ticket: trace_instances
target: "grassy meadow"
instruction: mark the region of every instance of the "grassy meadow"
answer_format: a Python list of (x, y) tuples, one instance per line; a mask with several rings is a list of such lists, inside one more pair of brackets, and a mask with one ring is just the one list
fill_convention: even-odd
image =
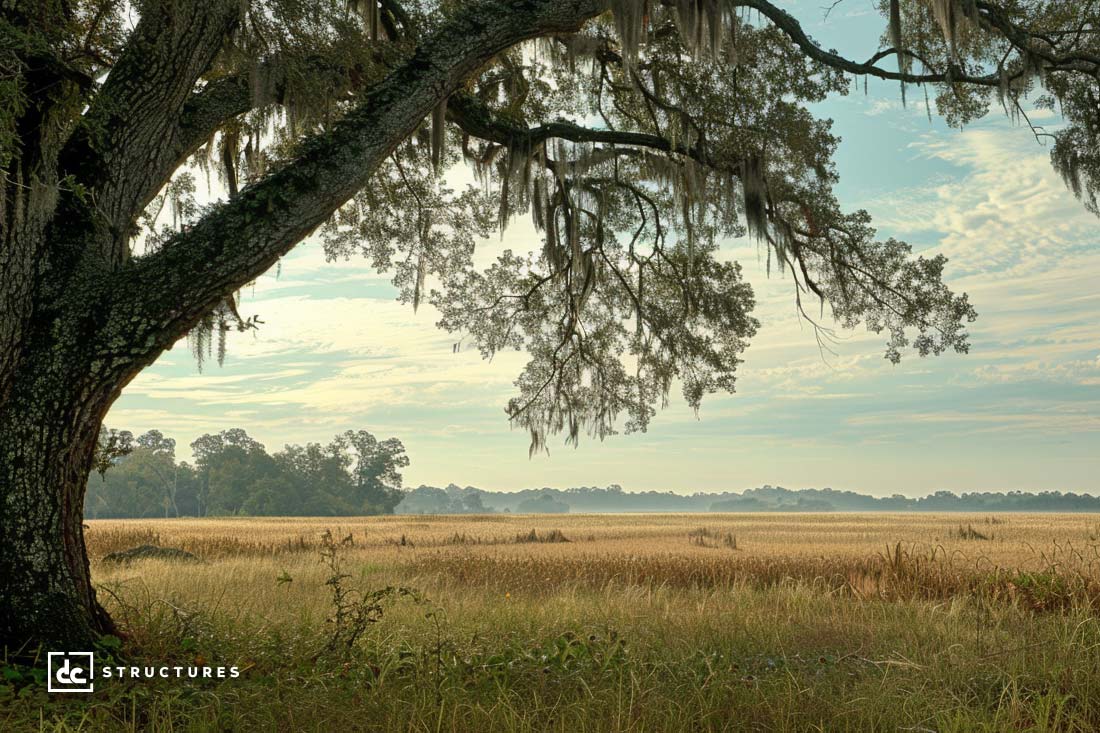
[[(313, 731), (1100, 731), (1100, 518), (1089, 515), (960, 515), (649, 514), (291, 519), (109, 520), (89, 522), (86, 537), (99, 594), (127, 636), (116, 655), (128, 664), (239, 664), (239, 679), (190, 683), (100, 680), (93, 695), (47, 695), (39, 685), (0, 685), (0, 730)], [(104, 562), (106, 554), (144, 544), (182, 548), (202, 561), (139, 560), (125, 565)]]

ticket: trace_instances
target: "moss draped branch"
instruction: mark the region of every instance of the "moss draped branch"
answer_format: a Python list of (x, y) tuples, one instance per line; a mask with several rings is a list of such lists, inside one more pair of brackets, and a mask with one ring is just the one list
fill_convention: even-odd
[(138, 214), (161, 187), (178, 164), (177, 122), (199, 79), (208, 69), (239, 19), (240, 5), (233, 0), (184, 3), (148, 2), (124, 50), (91, 103), (61, 156), (62, 170), (74, 176), (94, 194), (97, 222), (107, 230), (102, 240), (102, 254), (109, 264), (125, 259), (128, 229)]
[(326, 133), (303, 142), (300, 156), (227, 202), (218, 205), (192, 227), (171, 239), (157, 253), (141, 258), (118, 273), (117, 296), (105, 338), (120, 344), (140, 343), (141, 359), (149, 363), (221, 299), (269, 268), (367, 183), (380, 163), (421, 124), (428, 114), (494, 55), (522, 41), (541, 35), (576, 31), (582, 23), (607, 9), (603, 0), (532, 0), (504, 3), (499, 0), (484, 0), (466, 6), (423, 40), (411, 57), (362, 97), (362, 101)]
[[(887, 55), (912, 52), (894, 48), (877, 54), (865, 62), (857, 62), (832, 51), (824, 49), (811, 39), (796, 18), (767, 0), (736, 0), (735, 5), (755, 9), (781, 30), (810, 58), (832, 68), (854, 74), (913, 84), (940, 83), (959, 83), (998, 88), (1002, 83), (1001, 74), (974, 75), (965, 73), (954, 65), (948, 68), (921, 73), (891, 71), (878, 66), (877, 62)], [(1003, 9), (994, 4), (980, 1), (975, 4), (985, 20), (1019, 50), (1025, 52), (1034, 52), (1033, 40), (1039, 37), (1011, 21)], [(1060, 55), (1053, 53), (1043, 53), (1049, 71), (1079, 72), (1094, 75), (1100, 72), (1100, 58), (1075, 54)]]
[(465, 132), (475, 137), (498, 144), (533, 149), (549, 140), (556, 139), (579, 143), (595, 143), (632, 148), (645, 148), (679, 155), (716, 169), (723, 168), (700, 145), (687, 146), (675, 143), (662, 136), (639, 132), (591, 128), (566, 121), (556, 121), (529, 127), (506, 119), (494, 113), (469, 94), (454, 94), (448, 102), (448, 118)]

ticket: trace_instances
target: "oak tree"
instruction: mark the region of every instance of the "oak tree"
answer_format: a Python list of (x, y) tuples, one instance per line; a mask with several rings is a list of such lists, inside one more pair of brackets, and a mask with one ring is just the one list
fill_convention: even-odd
[[(443, 325), (487, 354), (520, 347), (530, 355), (507, 411), (540, 448), (550, 434), (605, 436), (616, 429), (643, 430), (675, 386), (696, 407), (707, 393), (733, 390), (742, 353), (756, 329), (751, 288), (718, 244), (747, 233), (789, 281), (796, 304), (815, 323), (866, 327), (885, 336), (887, 358), (965, 350), (970, 303), (943, 284), (943, 257), (914, 257), (906, 243), (877, 235), (866, 212), (844, 210), (834, 195), (836, 134), (808, 108), (829, 95), (851, 93), (870, 77), (896, 81), (901, 95), (924, 96), (953, 124), (962, 125), (995, 107), (1024, 115), (1026, 98), (1060, 111), (1066, 120), (1053, 139), (1052, 160), (1087, 206), (1097, 209), (1097, 80), (1100, 67), (1096, 3), (1058, 0), (881, 0), (884, 34), (866, 42), (879, 50), (863, 61), (818, 46), (795, 17), (767, 0), (41, 0), (1, 0), (0, 9), (0, 644), (21, 650), (41, 643), (79, 648), (114, 626), (96, 599), (84, 546), (80, 513), (103, 417), (126, 383), (188, 333), (201, 352), (229, 329), (255, 326), (238, 315), (234, 294), (319, 227), (332, 258), (362, 254), (388, 272), (412, 306), (431, 301)], [(543, 241), (534, 251), (504, 251), (487, 269), (474, 268), (474, 243), (520, 216), (531, 215)], [(227, 195), (202, 207), (190, 195), (203, 174), (217, 176)], [(466, 163), (477, 172), (477, 185), (453, 191), (444, 173)]]

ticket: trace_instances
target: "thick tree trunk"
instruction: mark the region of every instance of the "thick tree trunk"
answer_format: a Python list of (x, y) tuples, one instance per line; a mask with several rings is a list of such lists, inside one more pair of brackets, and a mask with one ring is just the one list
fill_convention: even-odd
[(39, 644), (54, 650), (87, 650), (97, 636), (114, 630), (109, 617), (98, 603), (90, 577), (83, 535), (83, 505), (86, 484), (100, 425), (115, 390), (88, 389), (72, 379), (75, 364), (58, 364), (56, 357), (36, 358), (26, 359), (0, 414), (0, 588), (0, 647), (31, 654)]
[[(109, 280), (100, 273), (68, 268), (62, 259), (57, 266), (40, 265), (35, 304), (22, 326), (23, 337), (14, 352), (7, 393), (0, 396), (0, 647), (32, 654), (39, 645), (55, 650), (85, 650), (100, 635), (114, 630), (109, 617), (97, 602), (90, 576), (83, 534), (83, 507), (85, 490), (102, 420), (123, 386), (140, 368), (137, 358), (107, 349), (100, 324), (110, 296)], [(66, 231), (77, 238), (81, 229)]]

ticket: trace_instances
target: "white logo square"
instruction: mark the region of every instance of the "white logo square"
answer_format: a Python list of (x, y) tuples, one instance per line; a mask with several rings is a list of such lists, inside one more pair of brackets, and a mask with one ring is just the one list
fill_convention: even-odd
[(94, 692), (94, 652), (48, 652), (48, 692), (66, 692), (89, 693)]

